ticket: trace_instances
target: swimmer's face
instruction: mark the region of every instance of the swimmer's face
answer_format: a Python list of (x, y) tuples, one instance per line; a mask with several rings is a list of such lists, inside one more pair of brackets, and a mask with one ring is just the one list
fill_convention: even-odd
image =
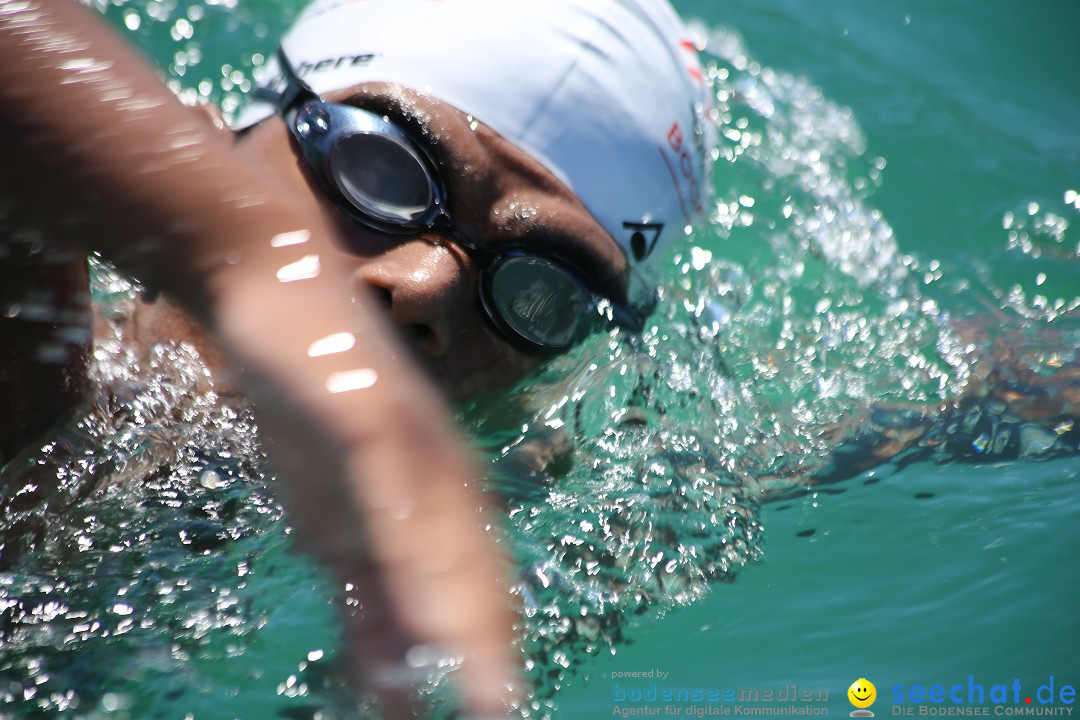
[[(625, 294), (626, 262), (618, 246), (563, 183), (520, 149), (452, 107), (414, 91), (379, 83), (370, 83), (324, 96), (327, 101), (352, 104), (390, 117), (426, 145), (446, 186), (450, 214), (458, 230), (479, 244), (529, 246), (572, 262), (595, 284), (594, 289), (619, 302)], [(487, 322), (478, 293), (476, 270), (466, 253), (429, 233), (403, 238), (384, 235), (357, 225), (318, 189), (282, 119), (273, 118), (252, 129), (239, 147), (256, 154), (297, 191), (313, 195), (337, 225), (356, 287), (372, 291), (419, 360), (452, 399), (461, 399), (513, 383), (541, 362), (510, 347)]]

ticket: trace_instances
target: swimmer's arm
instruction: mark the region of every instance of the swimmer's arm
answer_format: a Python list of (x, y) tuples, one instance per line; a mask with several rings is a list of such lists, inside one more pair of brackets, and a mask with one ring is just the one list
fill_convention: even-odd
[[(399, 668), (405, 648), (421, 642), (467, 656), (462, 675), (466, 709), (474, 715), (499, 714), (511, 673), (511, 613), (501, 581), (502, 559), (481, 527), (483, 498), (471, 483), (472, 470), (441, 403), (363, 300), (353, 304), (344, 272), (334, 264), (329, 231), (316, 206), (276, 185), (262, 170), (237, 158), (227, 140), (206, 127), (199, 111), (181, 106), (140, 58), (84, 8), (69, 0), (32, 0), (0, 6), (0, 136), (8, 138), (0, 168), (0, 194), (7, 226), (74, 243), (102, 255), (152, 288), (165, 290), (214, 330), (239, 363), (266, 433), (269, 453), (284, 481), (283, 492), (302, 538), (343, 583), (352, 582), (359, 605), (346, 616), (347, 649), (366, 661), (369, 681), (380, 665)], [(313, 359), (307, 353), (315, 339), (350, 332), (357, 340), (349, 350)], [(383, 685), (382, 696), (397, 704), (387, 714), (404, 717), (402, 687)]]
[[(998, 344), (984, 365), (989, 369), (971, 381), (961, 399), (937, 406), (923, 405), (876, 404), (852, 422), (822, 430), (824, 438), (835, 446), (823, 466), (808, 472), (801, 485), (840, 481), (889, 462), (899, 467), (918, 461), (983, 463), (1027, 459), (1047, 459), (1077, 452), (1080, 444), (1080, 367), (1075, 363), (1064, 364), (1051, 374), (1039, 374), (1015, 356), (1013, 344)], [(780, 479), (775, 479), (774, 490), (786, 484)]]

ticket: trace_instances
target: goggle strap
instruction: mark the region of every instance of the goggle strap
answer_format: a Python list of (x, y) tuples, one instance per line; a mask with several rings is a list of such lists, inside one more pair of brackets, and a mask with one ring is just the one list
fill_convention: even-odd
[(254, 94), (256, 98), (274, 104), (279, 114), (284, 114), (291, 110), (302, 101), (309, 100), (322, 100), (306, 82), (299, 77), (286, 55), (283, 47), (279, 45), (276, 54), (282, 78), (285, 82), (285, 88), (279, 93), (265, 86), (255, 87)]

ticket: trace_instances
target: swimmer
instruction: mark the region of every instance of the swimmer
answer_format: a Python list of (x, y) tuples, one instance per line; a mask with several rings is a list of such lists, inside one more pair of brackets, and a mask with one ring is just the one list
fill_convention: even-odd
[[(239, 139), (176, 104), (117, 42), (62, 1), (10, 10), (0, 28), (3, 98), (20, 111), (4, 119), (6, 136), (36, 139), (14, 149), (0, 185), (11, 236), (3, 286), (12, 357), (28, 359), (43, 345), (65, 349), (62, 363), (22, 363), (3, 379), (23, 409), (7, 418), (39, 418), (4, 434), (5, 453), (39, 435), (85, 398), (89, 341), (84, 266), (38, 239), (38, 232), (104, 255), (162, 299), (140, 306), (130, 330), (148, 348), (161, 339), (194, 339), (217, 374), (214, 382), (237, 383), (256, 403), (293, 510), (308, 543), (346, 583), (380, 570), (381, 582), (363, 604), (377, 615), (352, 628), (369, 666), (392, 668), (409, 645), (421, 642), (467, 650), (466, 685), (473, 710), (494, 711), (509, 680), (509, 615), (498, 593), (499, 559), (471, 518), (482, 497), (463, 490), (472, 472), (453, 444), (445, 412), (409, 363), (415, 361), (450, 398), (459, 399), (511, 383), (596, 328), (635, 329), (654, 301), (653, 263), (698, 220), (707, 203), (707, 91), (692, 48), (671, 10), (661, 3), (614, 2), (601, 13), (584, 3), (371, 2), (318, 2), (305, 11), (266, 70), (264, 91), (236, 121)], [(895, 456), (923, 435), (892, 422), (855, 465), (815, 476), (829, 480)], [(47, 326), (27, 312), (31, 289), (53, 288)], [(601, 45), (609, 36), (567, 33), (582, 27), (620, 30), (623, 44)], [(40, 28), (37, 45), (23, 41), (25, 27)], [(373, 157), (385, 158), (386, 166), (373, 176)], [(387, 632), (370, 639), (384, 619)], [(57, 196), (70, 206), (56, 213)]]
[[(15, 111), (2, 122), (5, 136), (21, 138), (0, 171), (4, 216), (5, 393), (11, 400), (0, 434), (5, 461), (86, 402), (93, 324), (87, 301), (85, 264), (72, 248), (99, 253), (161, 299), (139, 307), (127, 327), (139, 353), (164, 340), (196, 342), (222, 387), (236, 384), (253, 399), (291, 511), (307, 546), (360, 595), (366, 618), (347, 615), (347, 646), (361, 654), (368, 678), (393, 677), (408, 647), (420, 643), (464, 653), (465, 705), (476, 714), (500, 712), (511, 682), (510, 624), (498, 556), (475, 516), (485, 499), (470, 487), (472, 472), (438, 401), (412, 368), (414, 360), (454, 400), (506, 385), (599, 328), (635, 328), (655, 298), (650, 264), (702, 214), (706, 190), (705, 83), (681, 24), (665, 2), (421, 3), (421, 23), (410, 4), (318, 2), (304, 13), (271, 66), (264, 100), (240, 116), (241, 140), (173, 99), (123, 43), (67, 0), (0, 5), (0, 94)], [(376, 686), (392, 714), (406, 713), (400, 686)]]

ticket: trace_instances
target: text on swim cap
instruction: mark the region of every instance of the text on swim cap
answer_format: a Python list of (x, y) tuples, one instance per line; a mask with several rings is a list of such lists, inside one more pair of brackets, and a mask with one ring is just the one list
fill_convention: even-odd
[[(668, 147), (675, 157), (675, 162), (670, 158), (666, 149), (661, 146), (660, 150), (671, 174), (683, 213), (687, 224), (694, 224), (693, 215), (702, 215), (704, 210), (694, 161), (686, 144), (684, 133), (678, 122), (674, 122), (667, 135)], [(688, 209), (688, 199), (693, 210), (692, 214)]]
[[(293, 68), (297, 76), (304, 76), (314, 72), (322, 72), (343, 67), (359, 67), (369, 64), (377, 55), (370, 53), (360, 54), (344, 55), (311, 62), (304, 60)], [(266, 83), (266, 87), (279, 92), (287, 84), (285, 78), (279, 74)]]
[(324, 59), (316, 62), (302, 62), (295, 68), (298, 75), (302, 75), (311, 72), (322, 72), (327, 70), (336, 69), (343, 66), (353, 67), (369, 64), (375, 55), (367, 52), (366, 54), (350, 55), (346, 55)]

